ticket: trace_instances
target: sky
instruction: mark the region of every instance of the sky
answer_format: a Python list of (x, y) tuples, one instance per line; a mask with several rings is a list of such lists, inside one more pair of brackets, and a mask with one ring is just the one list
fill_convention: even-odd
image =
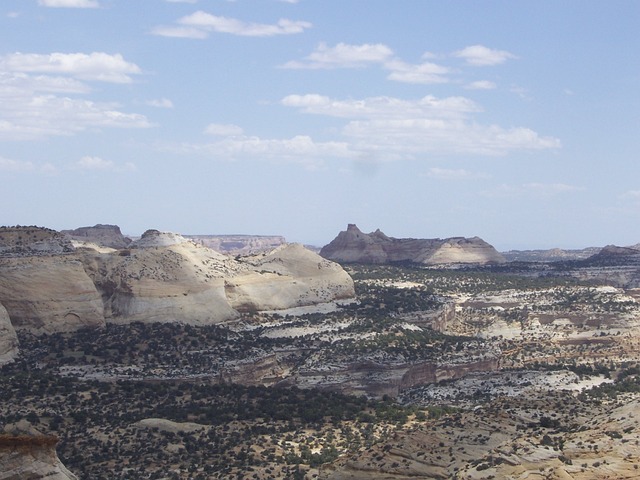
[(0, 7), (0, 219), (1, 225), (36, 225), (60, 230), (100, 224), (117, 224), (125, 234), (138, 235), (151, 228), (185, 234), (235, 234), (284, 235), (288, 241), (323, 246), (353, 222), (365, 233), (378, 229), (395, 238), (481, 237), (500, 250), (638, 244), (640, 237), (640, 3), (635, 0), (458, 0), (2, 0)]

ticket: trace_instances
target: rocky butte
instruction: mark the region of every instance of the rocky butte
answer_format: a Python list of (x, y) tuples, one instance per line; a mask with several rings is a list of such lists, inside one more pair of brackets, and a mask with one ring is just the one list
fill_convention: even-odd
[(398, 262), (409, 262), (427, 265), (504, 263), (505, 259), (494, 247), (478, 237), (469, 238), (455, 237), (444, 239), (427, 239), (397, 238), (389, 237), (379, 230), (368, 234), (363, 233), (355, 224), (349, 224), (346, 231), (341, 231), (336, 238), (321, 250), (320, 256), (337, 262), (382, 264)]

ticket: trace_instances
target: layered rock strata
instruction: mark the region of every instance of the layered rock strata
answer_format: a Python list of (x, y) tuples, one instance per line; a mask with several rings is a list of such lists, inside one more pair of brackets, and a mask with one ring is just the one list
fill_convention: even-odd
[(478, 237), (469, 238), (457, 237), (442, 239), (415, 239), (409, 238), (401, 239), (389, 237), (379, 230), (368, 234), (361, 232), (355, 224), (349, 224), (347, 230), (340, 232), (336, 238), (321, 250), (320, 255), (333, 261), (349, 263), (366, 263), (381, 264), (397, 262), (410, 262), (428, 265), (455, 264), (474, 264), (505, 263), (504, 257), (489, 244)]
[(0, 302), (6, 309), (13, 325), (17, 329), (25, 328), (40, 333), (50, 333), (76, 330), (83, 327), (98, 327), (104, 325), (104, 317), (102, 300), (93, 282), (87, 275), (81, 262), (71, 254), (70, 255), (26, 256), (0, 259)]

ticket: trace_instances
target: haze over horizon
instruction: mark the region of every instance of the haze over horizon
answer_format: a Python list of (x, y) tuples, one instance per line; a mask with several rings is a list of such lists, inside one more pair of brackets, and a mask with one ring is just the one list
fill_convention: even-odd
[(125, 234), (138, 235), (150, 228), (186, 234), (234, 234), (281, 235), (291, 241), (323, 246), (353, 222), (366, 234), (378, 228), (393, 238), (481, 237), (499, 250), (638, 244), (640, 240), (640, 135), (640, 61), (640, 2), (629, 0), (613, 2), (468, 1), (452, 2), (406, 1), (216, 0), (4, 0), (0, 9), (0, 164), (0, 225), (36, 225), (62, 230), (98, 224), (118, 224)]

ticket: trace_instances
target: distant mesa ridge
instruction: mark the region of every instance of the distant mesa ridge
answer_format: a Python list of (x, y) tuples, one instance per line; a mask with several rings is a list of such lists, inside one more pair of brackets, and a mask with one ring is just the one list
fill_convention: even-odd
[(443, 239), (429, 239), (395, 238), (385, 235), (380, 229), (368, 234), (364, 233), (354, 224), (349, 224), (346, 231), (341, 231), (335, 239), (321, 249), (320, 255), (329, 260), (346, 263), (363, 263), (382, 264), (398, 262), (409, 262), (427, 265), (462, 264), (481, 264), (504, 263), (505, 259), (494, 247), (478, 237), (467, 238), (463, 237), (454, 237)]

